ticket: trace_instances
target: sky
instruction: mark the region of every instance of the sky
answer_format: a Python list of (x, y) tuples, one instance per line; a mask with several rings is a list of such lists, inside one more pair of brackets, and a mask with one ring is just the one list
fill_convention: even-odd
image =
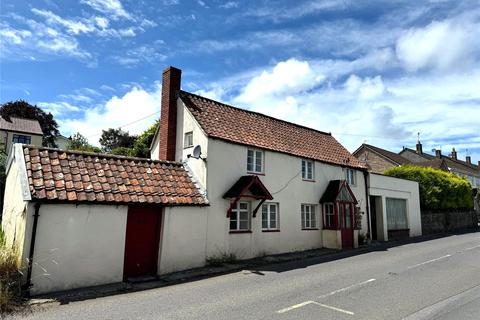
[(78, 131), (96, 145), (102, 129), (119, 127), (133, 134), (139, 134), (159, 118), (162, 70), (171, 65), (182, 69), (182, 89), (241, 107), (332, 133), (351, 152), (364, 142), (399, 152), (403, 146), (414, 148), (419, 132), (424, 151), (439, 148), (447, 155), (454, 146), (460, 159), (469, 154), (475, 162), (480, 160), (480, 0), (458, 1), (439, 0), (419, 1), (376, 0), (372, 1), (329, 0), (316, 1), (258, 0), (254, 1), (186, 0), (61, 0), (1, 0), (0, 8), (0, 103), (23, 99), (53, 114), (60, 126), (61, 134), (68, 136)]

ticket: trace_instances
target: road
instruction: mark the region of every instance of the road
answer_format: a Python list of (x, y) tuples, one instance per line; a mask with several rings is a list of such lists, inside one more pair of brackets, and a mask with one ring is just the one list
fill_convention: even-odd
[(172, 286), (82, 301), (36, 309), (34, 313), (15, 317), (29, 319), (245, 319), (406, 319), (480, 319), (480, 233), (468, 233), (426, 241), (407, 244), (339, 259), (328, 259), (323, 257), (262, 267), (257, 270), (249, 270)]

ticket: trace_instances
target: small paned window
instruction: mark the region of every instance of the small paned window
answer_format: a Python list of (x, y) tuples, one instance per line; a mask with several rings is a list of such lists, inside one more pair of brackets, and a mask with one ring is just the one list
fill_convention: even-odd
[(265, 230), (278, 230), (279, 228), (279, 212), (278, 207), (279, 209), (278, 203), (264, 203), (262, 206), (262, 229)]
[(184, 136), (184, 148), (194, 147), (193, 146), (193, 132), (189, 131), (191, 132), (186, 132)]
[(248, 202), (241, 201), (236, 204), (235, 208), (232, 209), (230, 217), (230, 231), (246, 231), (250, 230), (250, 203)]
[(352, 169), (347, 169), (345, 170), (346, 176), (346, 180), (350, 186), (355, 186), (356, 182), (356, 171)]
[(317, 227), (316, 213), (315, 210), (316, 205), (308, 204), (302, 204), (301, 207), (301, 221), (302, 229), (316, 229)]
[(264, 173), (264, 165), (263, 161), (264, 155), (263, 151), (260, 150), (248, 149), (247, 154), (247, 172), (254, 173)]
[(30, 144), (31, 144), (31, 136), (21, 135), (14, 134), (13, 137), (13, 143)]
[(310, 160), (302, 160), (302, 179), (305, 180), (314, 180), (314, 162)]
[(328, 203), (324, 204), (324, 227), (327, 228), (334, 228), (335, 226), (334, 204), (332, 203)]

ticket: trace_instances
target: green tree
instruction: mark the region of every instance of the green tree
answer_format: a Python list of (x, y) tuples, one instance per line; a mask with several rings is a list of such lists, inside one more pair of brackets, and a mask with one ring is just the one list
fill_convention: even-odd
[(469, 209), (473, 207), (473, 196), (471, 184), (466, 178), (460, 177), (455, 174), (431, 168), (412, 166), (401, 166), (386, 170), (385, 174), (391, 176), (419, 182), (420, 200), (421, 207), (427, 209)]
[(153, 140), (155, 134), (159, 125), (159, 121), (157, 121), (145, 131), (141, 134), (138, 137), (135, 141), (134, 145), (133, 146), (133, 150), (132, 155), (136, 157), (145, 158), (149, 158), (150, 156), (150, 146)]
[(47, 146), (56, 147), (55, 141), (55, 137), (59, 135), (58, 126), (51, 113), (47, 113), (35, 105), (32, 105), (27, 102), (23, 100), (18, 100), (16, 101), (8, 102), (1, 105), (0, 110), (0, 116), (4, 118), (5, 120), (10, 121), (10, 117), (18, 117), (30, 119), (38, 120), (43, 132), (43, 138), (42, 142), (43, 146)]
[(89, 144), (88, 139), (79, 133), (75, 133), (71, 138), (71, 142), (69, 144), (67, 148), (69, 150), (74, 150), (90, 152), (94, 152), (98, 153), (101, 152), (100, 148), (93, 146)]
[(132, 148), (136, 139), (136, 136), (132, 136), (127, 132), (120, 129), (109, 128), (108, 130), (102, 130), (102, 135), (99, 141), (102, 146), (104, 151), (110, 152), (114, 149), (119, 148)]

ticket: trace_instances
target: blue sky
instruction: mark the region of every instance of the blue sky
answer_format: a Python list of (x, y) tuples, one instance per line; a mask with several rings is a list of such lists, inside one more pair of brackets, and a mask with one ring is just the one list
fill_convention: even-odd
[(399, 151), (402, 146), (414, 147), (418, 131), (426, 151), (440, 147), (446, 154), (455, 146), (461, 158), (470, 153), (474, 161), (480, 160), (480, 1), (351, 1), (347, 0), (297, 1), (131, 0), (30, 1), (2, 0), (0, 16), (1, 57), (0, 102), (24, 99), (53, 113), (60, 124), (62, 133), (68, 135), (78, 131), (97, 144), (101, 129), (120, 126), (133, 133), (140, 133), (158, 117), (161, 71), (170, 64), (183, 69), (183, 89), (332, 133), (351, 151), (364, 142)]

